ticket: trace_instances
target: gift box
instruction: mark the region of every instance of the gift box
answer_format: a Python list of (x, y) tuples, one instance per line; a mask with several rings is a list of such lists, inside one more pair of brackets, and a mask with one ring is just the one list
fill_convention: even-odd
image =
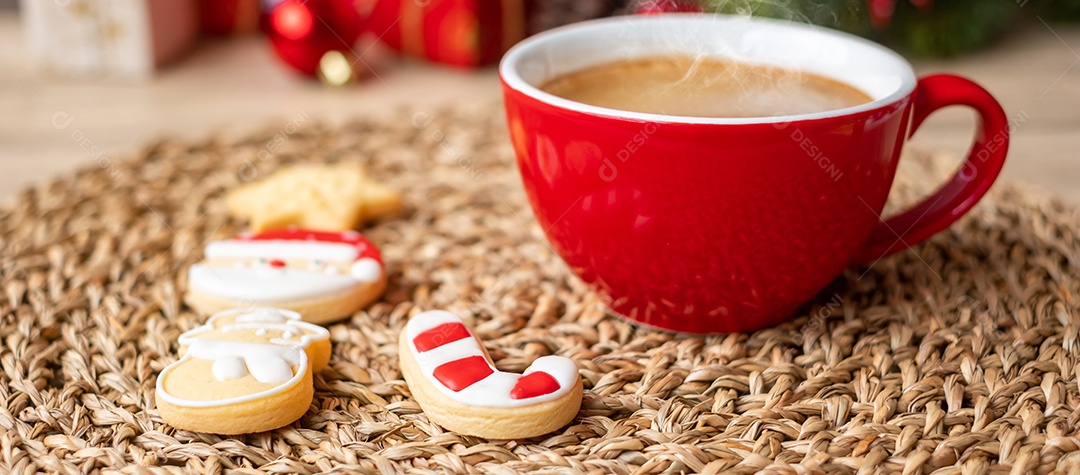
[(194, 44), (198, 37), (198, 11), (194, 0), (22, 0), (20, 4), (21, 16), (31, 58), (41, 69), (59, 74), (82, 77), (93, 76), (108, 76), (128, 78), (144, 78), (150, 76), (159, 68), (178, 58)]
[(369, 29), (390, 47), (407, 55), (440, 63), (462, 67), (477, 67), (497, 61), (506, 50), (526, 35), (526, 0), (376, 0), (369, 17)]

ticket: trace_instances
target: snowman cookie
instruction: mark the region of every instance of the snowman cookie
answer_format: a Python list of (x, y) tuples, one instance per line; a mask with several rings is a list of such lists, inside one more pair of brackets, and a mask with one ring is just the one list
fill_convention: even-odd
[(158, 412), (167, 423), (177, 428), (194, 431), (223, 434), (238, 434), (260, 432), (288, 425), (301, 417), (307, 410), (313, 398), (313, 374), (328, 365), (331, 349), (328, 330), (302, 321), (296, 312), (271, 308), (229, 310), (215, 315), (204, 325), (182, 334), (179, 338), (181, 359), (161, 370), (157, 380), (156, 397)]
[(205, 250), (205, 260), (189, 267), (186, 302), (201, 313), (212, 313), (236, 307), (271, 306), (297, 311), (309, 322), (324, 323), (346, 317), (375, 300), (386, 288), (386, 276), (381, 256), (377, 248), (355, 231), (327, 232), (287, 228), (254, 234), (243, 234), (232, 239), (208, 243)]
[(412, 393), (430, 420), (456, 433), (496, 439), (528, 438), (548, 433), (569, 423), (579, 411), (583, 394), (583, 387), (576, 364), (568, 358), (557, 356), (545, 356), (537, 359), (521, 374), (503, 372), (496, 369), (486, 351), (475, 336), (459, 317), (449, 312), (436, 310), (418, 314), (409, 320), (399, 339), (399, 350), (402, 373)]

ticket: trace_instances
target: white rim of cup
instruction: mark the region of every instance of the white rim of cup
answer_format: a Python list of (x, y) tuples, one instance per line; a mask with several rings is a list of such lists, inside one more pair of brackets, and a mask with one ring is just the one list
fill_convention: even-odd
[[(666, 14), (621, 16), (584, 21), (552, 29), (527, 38), (510, 49), (504, 56), (499, 65), (499, 75), (508, 87), (546, 104), (560, 108), (589, 114), (642, 122), (727, 125), (760, 124), (775, 124), (814, 120), (845, 116), (873, 110), (889, 105), (909, 96), (914, 90), (917, 80), (912, 66), (899, 54), (877, 43), (857, 36), (823, 27), (780, 20), (718, 14), (688, 13), (664, 13)], [(520, 63), (536, 50), (558, 41), (561, 37), (593, 29), (599, 31), (620, 23), (625, 28), (640, 27), (639, 23), (660, 22), (664, 21), (711, 22), (715, 27), (724, 22), (754, 22), (766, 28), (807, 32), (827, 38), (849, 42), (870, 54), (878, 55), (886, 62), (898, 67), (899, 83), (895, 91), (858, 106), (821, 112), (779, 116), (740, 118), (719, 118), (665, 115), (627, 111), (594, 106), (562, 98), (543, 91), (523, 78), (520, 73)], [(842, 78), (834, 78), (842, 82), (849, 82)]]

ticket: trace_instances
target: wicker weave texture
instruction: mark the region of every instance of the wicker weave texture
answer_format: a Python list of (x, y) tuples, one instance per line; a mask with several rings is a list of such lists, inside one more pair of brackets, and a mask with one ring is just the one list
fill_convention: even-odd
[[(576, 279), (546, 245), (525, 204), (498, 109), (482, 108), (399, 114), (391, 120), (337, 126), (288, 124), (195, 142), (163, 141), (147, 147), (129, 161), (105, 161), (25, 192), (0, 214), (0, 472), (269, 472), (631, 473), (686, 472), (717, 473), (1076, 473), (1080, 468), (1080, 324), (1079, 215), (1072, 207), (1002, 184), (970, 216), (925, 244), (870, 266), (851, 269), (788, 324), (754, 333), (691, 338), (644, 330), (606, 315), (597, 296)], [(181, 304), (187, 266), (200, 259), (204, 243), (240, 232), (243, 225), (227, 218), (220, 197), (236, 183), (300, 161), (361, 161), (379, 179), (404, 191), (408, 210), (400, 219), (384, 221), (364, 231), (383, 251), (391, 274), (389, 290), (379, 303), (330, 329), (335, 350), (329, 368), (316, 378), (316, 399), (297, 424), (267, 433), (232, 438), (179, 431), (161, 423), (153, 402), (157, 371), (176, 359), (176, 337), (205, 320)], [(587, 389), (583, 407), (574, 423), (545, 437), (519, 441), (490, 441), (451, 434), (427, 421), (399, 374), (396, 337), (410, 313), (441, 307), (467, 316), (503, 371), (522, 371), (535, 357), (557, 353), (577, 360)], [(911, 153), (893, 197), (908, 202), (940, 180), (948, 168), (925, 154)]]

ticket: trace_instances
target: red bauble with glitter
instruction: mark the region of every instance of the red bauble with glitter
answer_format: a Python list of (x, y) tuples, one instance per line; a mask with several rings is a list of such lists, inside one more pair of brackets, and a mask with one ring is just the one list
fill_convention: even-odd
[(495, 62), (515, 43), (525, 37), (527, 20), (528, 0), (376, 0), (370, 15), (370, 30), (387, 46), (406, 55), (438, 63), (468, 68), (478, 67)]
[(274, 8), (269, 17), (268, 31), (274, 51), (281, 60), (302, 74), (313, 77), (318, 75), (320, 62), (327, 53), (336, 52), (351, 57), (353, 46), (363, 31), (365, 22), (356, 6), (356, 0), (284, 0)]

